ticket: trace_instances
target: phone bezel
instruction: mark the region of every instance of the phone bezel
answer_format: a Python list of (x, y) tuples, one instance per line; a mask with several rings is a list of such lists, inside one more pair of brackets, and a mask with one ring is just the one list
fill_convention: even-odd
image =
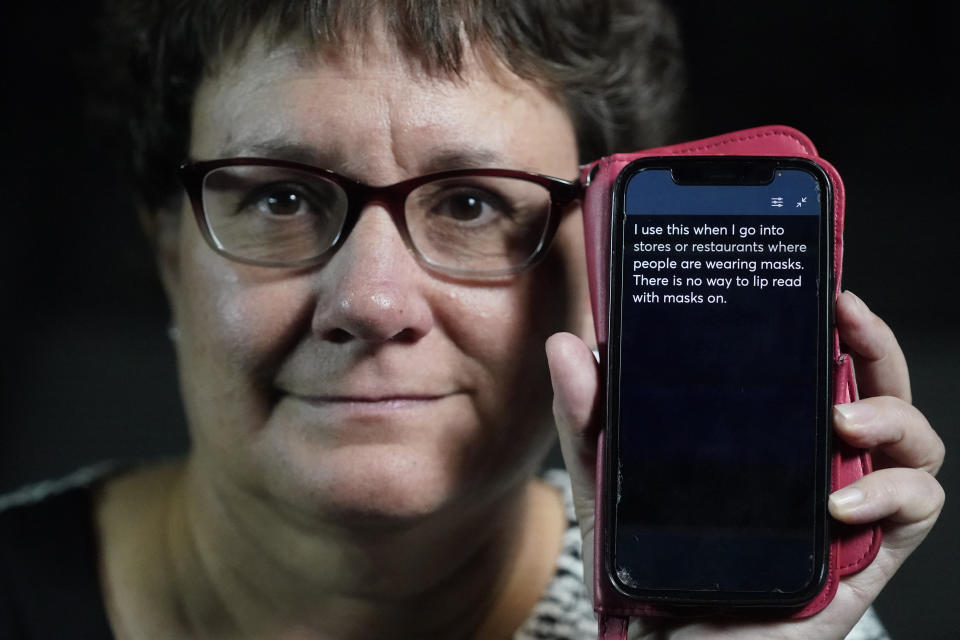
[[(830, 485), (831, 413), (834, 380), (832, 372), (834, 279), (833, 264), (833, 187), (827, 174), (820, 165), (806, 158), (771, 156), (663, 156), (639, 158), (627, 165), (618, 175), (613, 188), (610, 239), (608, 334), (606, 365), (606, 393), (604, 409), (605, 451), (605, 475), (603, 557), (604, 569), (607, 579), (621, 595), (631, 599), (657, 604), (672, 605), (764, 608), (801, 606), (812, 600), (822, 589), (828, 574), (830, 530), (830, 520), (826, 505)], [(614, 543), (616, 532), (616, 496), (619, 455), (618, 439), (620, 383), (620, 321), (622, 305), (622, 278), (624, 199), (626, 186), (633, 175), (642, 170), (688, 168), (696, 164), (728, 169), (745, 168), (739, 175), (746, 176), (759, 165), (780, 169), (802, 169), (814, 175), (819, 182), (821, 210), (819, 240), (819, 297), (823, 301), (818, 314), (819, 372), (823, 382), (818, 387), (818, 411), (816, 449), (816, 511), (815, 566), (814, 577), (806, 587), (796, 592), (735, 592), (688, 590), (645, 590), (633, 588), (620, 581), (615, 570)], [(708, 181), (700, 184), (758, 184), (749, 181), (741, 182)]]

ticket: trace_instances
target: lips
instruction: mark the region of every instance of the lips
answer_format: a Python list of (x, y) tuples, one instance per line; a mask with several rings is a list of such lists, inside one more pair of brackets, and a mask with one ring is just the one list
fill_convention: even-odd
[(370, 357), (356, 358), (343, 361), (334, 354), (301, 350), (278, 371), (272, 382), (276, 400), (284, 404), (304, 417), (317, 420), (358, 415), (376, 415), (383, 417), (413, 412), (418, 409), (429, 412), (433, 407), (446, 406), (457, 397), (473, 395), (472, 385), (463, 384), (464, 376), (460, 373), (450, 374), (449, 369), (434, 359), (414, 358), (391, 351), (380, 351)]
[(374, 394), (328, 395), (314, 396), (295, 394), (290, 394), (298, 399), (312, 405), (325, 406), (345, 405), (394, 407), (401, 408), (405, 406), (419, 405), (440, 400), (451, 394), (378, 393)]
[(378, 391), (376, 392), (358, 392), (314, 395), (294, 392), (283, 393), (289, 398), (310, 408), (326, 413), (380, 413), (429, 408), (457, 394), (453, 393), (391, 392)]
[(382, 393), (353, 393), (341, 395), (324, 395), (286, 394), (280, 404), (293, 412), (303, 423), (336, 431), (352, 425), (363, 424), (406, 428), (426, 420), (433, 420), (441, 410), (445, 414), (454, 408), (445, 401), (457, 394)]

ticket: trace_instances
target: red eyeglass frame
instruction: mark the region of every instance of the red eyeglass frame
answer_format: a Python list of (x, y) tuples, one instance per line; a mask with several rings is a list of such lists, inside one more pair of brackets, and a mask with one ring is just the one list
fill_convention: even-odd
[[(404, 242), (422, 266), (451, 276), (493, 278), (515, 274), (536, 264), (543, 256), (550, 245), (568, 204), (582, 199), (583, 186), (579, 180), (570, 181), (545, 175), (514, 170), (488, 168), (452, 170), (422, 175), (385, 186), (370, 186), (343, 176), (333, 171), (301, 163), (276, 159), (249, 157), (238, 157), (203, 161), (189, 161), (181, 165), (178, 171), (181, 181), (190, 200), (196, 221), (205, 240), (214, 251), (228, 259), (243, 263), (269, 267), (297, 268), (311, 266), (319, 263), (345, 241), (356, 224), (363, 210), (371, 204), (379, 204), (388, 211)], [(233, 166), (258, 166), (289, 169), (314, 175), (334, 183), (344, 191), (347, 199), (347, 210), (340, 233), (329, 248), (317, 256), (292, 262), (256, 260), (234, 255), (221, 247), (210, 229), (203, 206), (203, 183), (206, 176), (214, 170)], [(479, 271), (453, 268), (436, 264), (422, 254), (412, 239), (406, 222), (405, 203), (410, 193), (419, 186), (435, 181), (465, 176), (512, 178), (534, 183), (544, 188), (550, 195), (551, 204), (545, 229), (538, 245), (526, 261), (510, 268), (493, 271)]]

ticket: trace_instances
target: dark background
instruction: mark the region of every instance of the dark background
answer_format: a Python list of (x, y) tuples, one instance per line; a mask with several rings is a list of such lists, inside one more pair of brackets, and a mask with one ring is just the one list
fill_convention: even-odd
[[(173, 355), (166, 338), (167, 314), (146, 246), (120, 183), (115, 140), (90, 126), (84, 96), (88, 82), (77, 69), (87, 66), (97, 2), (86, 0), (68, 3), (7, 5), (2, 26), (2, 101), (0, 170), (0, 246), (3, 343), (0, 358), (0, 491), (62, 474), (93, 460), (173, 454), (186, 448), (186, 435), (175, 381)], [(844, 281), (895, 329), (911, 364), (914, 398), (952, 450), (960, 444), (954, 412), (960, 369), (957, 245), (960, 235), (953, 118), (957, 112), (957, 12), (952, 3), (862, 2), (701, 2), (686, 0), (676, 3), (688, 49), (689, 87), (682, 140), (763, 124), (786, 123), (805, 131), (844, 176), (848, 191)], [(900, 638), (956, 638), (960, 624), (960, 546), (957, 542), (959, 512), (952, 499), (958, 488), (958, 474), (949, 458), (939, 477), (949, 497), (939, 524), (881, 596), (876, 607), (893, 635)]]

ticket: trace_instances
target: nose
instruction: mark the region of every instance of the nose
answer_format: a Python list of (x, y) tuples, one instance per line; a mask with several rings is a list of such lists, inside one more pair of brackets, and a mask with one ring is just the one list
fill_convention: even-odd
[(330, 259), (319, 271), (321, 286), (313, 319), (313, 330), (325, 340), (340, 343), (355, 341), (364, 343), (415, 342), (428, 333), (433, 325), (433, 314), (425, 294), (428, 276), (410, 253), (388, 212), (378, 205), (371, 205), (363, 211), (351, 233)]

